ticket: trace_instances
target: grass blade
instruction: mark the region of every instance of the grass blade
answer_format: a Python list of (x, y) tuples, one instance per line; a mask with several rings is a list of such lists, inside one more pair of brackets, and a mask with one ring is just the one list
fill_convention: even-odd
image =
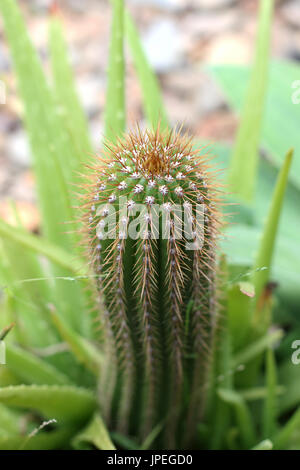
[(254, 428), (250, 412), (245, 401), (243, 399), (238, 393), (232, 390), (223, 389), (219, 389), (218, 394), (223, 401), (233, 406), (236, 414), (236, 418), (241, 436), (243, 447), (247, 449), (252, 446), (255, 441), (255, 435)]
[(288, 421), (281, 429), (277, 435), (272, 439), (274, 444), (274, 449), (282, 449), (280, 450), (286, 449), (286, 447), (289, 442), (292, 435), (294, 431), (300, 428), (300, 408), (298, 408), (294, 413), (290, 419)]
[(17, 244), (23, 249), (28, 249), (45, 257), (65, 270), (65, 275), (70, 270), (73, 274), (85, 276), (88, 272), (84, 269), (82, 261), (79, 260), (73, 255), (66, 250), (50, 242), (43, 237), (36, 236), (22, 229), (9, 225), (0, 218), (0, 235), (3, 237), (15, 242)]
[(144, 111), (150, 126), (154, 129), (156, 129), (159, 123), (162, 130), (168, 128), (169, 126), (167, 115), (164, 106), (158, 81), (156, 76), (148, 62), (139, 37), (139, 34), (133, 21), (128, 11), (125, 11), (125, 29), (127, 40), (129, 44), (134, 64), (139, 80), (143, 97)]
[(100, 352), (93, 344), (82, 337), (78, 334), (73, 331), (59, 316), (52, 312), (51, 314), (53, 322), (62, 338), (66, 341), (74, 355), (80, 363), (82, 363), (90, 370), (95, 374), (98, 375), (100, 371), (100, 368), (103, 362), (103, 358)]
[(85, 429), (73, 439), (73, 444), (75, 448), (80, 449), (85, 448), (85, 444), (90, 444), (94, 446), (100, 450), (115, 450), (115, 446), (113, 444), (111, 440), (107, 429), (100, 415), (99, 414), (95, 414), (91, 421)]
[(11, 344), (6, 344), (6, 354), (8, 367), (13, 373), (25, 383), (40, 385), (69, 385), (70, 381), (67, 376), (57, 370), (56, 368), (44, 361), (39, 359), (35, 356), (27, 351)]
[(269, 53), (270, 31), (273, 7), (273, 0), (261, 0), (260, 7), (258, 34), (256, 46), (255, 60), (244, 106), (242, 113), (241, 120), (232, 155), (229, 177), (229, 182), (233, 192), (237, 193), (240, 197), (246, 200), (251, 200), (253, 196), (255, 182), (256, 178), (258, 158), (258, 150), (267, 83), (268, 70), (269, 64)]
[(275, 431), (276, 427), (276, 421), (278, 409), (277, 404), (277, 394), (276, 392), (277, 382), (276, 365), (273, 351), (270, 347), (266, 353), (266, 379), (267, 395), (264, 403), (263, 420), (263, 434), (265, 437), (269, 437), (273, 435)]
[[(288, 179), (289, 170), (293, 154), (293, 150), (290, 150), (287, 154), (283, 165), (280, 171), (274, 191), (270, 208), (263, 233), (263, 235), (254, 266), (253, 283), (255, 287), (256, 297), (257, 301), (259, 302), (263, 289), (269, 278), (275, 244), (283, 200)], [(261, 270), (264, 266), (268, 269)]]
[(280, 340), (283, 335), (283, 330), (278, 330), (271, 333), (267, 334), (251, 344), (234, 356), (232, 362), (231, 366), (233, 370), (237, 369), (238, 367), (247, 363), (261, 354), (264, 350)]
[(111, 39), (109, 56), (108, 75), (108, 81), (106, 99), (105, 122), (105, 138), (111, 142), (115, 141), (117, 137), (121, 136), (125, 130), (125, 88), (124, 84), (125, 78), (124, 49), (123, 50), (124, 28), (124, 4), (123, 0), (112, 0), (113, 14), (111, 32)]

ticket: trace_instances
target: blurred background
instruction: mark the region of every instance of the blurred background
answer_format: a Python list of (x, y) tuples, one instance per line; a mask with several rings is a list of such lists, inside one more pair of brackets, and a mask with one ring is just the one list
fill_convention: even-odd
[[(138, 26), (148, 58), (159, 78), (165, 102), (172, 124), (182, 123), (195, 136), (211, 141), (231, 142), (237, 125), (237, 117), (228, 106), (220, 89), (207, 71), (207, 67), (214, 64), (251, 64), (257, 21), (258, 0), (127, 0), (127, 4)], [(63, 23), (79, 94), (89, 120), (91, 134), (96, 150), (100, 148), (103, 129), (103, 110), (105, 102), (106, 74), (111, 9), (108, 0), (61, 0), (57, 2)], [(24, 225), (35, 232), (39, 226), (39, 217), (35, 203), (35, 194), (28, 141), (21, 122), (22, 107), (16, 91), (16, 83), (0, 23), (0, 78), (6, 84), (6, 103), (0, 105), (0, 215), (8, 221), (13, 217), (10, 200), (16, 200)], [(272, 58), (300, 61), (300, 0), (289, 0), (276, 2), (272, 39)], [(18, 0), (24, 12), (31, 37), (37, 48), (47, 71), (48, 63), (47, 41), (48, 37), (48, 20), (53, 4), (52, 0)], [(127, 103), (129, 126), (138, 121), (143, 125), (143, 118), (139, 85), (127, 53)]]

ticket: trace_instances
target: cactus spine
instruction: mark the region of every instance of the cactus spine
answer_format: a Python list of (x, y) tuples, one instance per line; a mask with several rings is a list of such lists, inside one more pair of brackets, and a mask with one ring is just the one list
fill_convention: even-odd
[[(215, 314), (215, 241), (219, 223), (219, 215), (217, 211), (218, 194), (207, 156), (193, 150), (191, 139), (174, 131), (160, 132), (159, 127), (156, 132), (139, 130), (124, 137), (115, 144), (106, 143), (104, 155), (90, 168), (87, 199), (84, 204), (90, 254), (98, 285), (105, 307), (105, 321), (107, 328), (107, 344), (110, 349), (108, 370), (99, 388), (112, 426), (127, 429), (132, 435), (141, 436), (162, 421), (165, 446), (178, 445), (177, 434), (179, 418), (189, 431), (197, 424), (204, 404), (206, 375)], [(202, 230), (203, 243), (190, 249), (186, 243), (199, 243), (197, 233)], [(185, 218), (190, 235), (183, 228), (180, 221)]]

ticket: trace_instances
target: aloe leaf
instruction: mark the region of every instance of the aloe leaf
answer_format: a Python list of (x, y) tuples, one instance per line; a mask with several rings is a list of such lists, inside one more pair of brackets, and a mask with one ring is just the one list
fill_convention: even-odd
[(56, 327), (60, 335), (69, 346), (74, 355), (79, 362), (84, 364), (87, 368), (95, 374), (98, 375), (100, 371), (101, 366), (103, 363), (103, 357), (98, 349), (90, 342), (72, 330), (66, 323), (63, 319), (53, 312), (51, 314), (53, 323)]
[(112, 0), (113, 14), (111, 32), (111, 38), (109, 55), (108, 76), (108, 81), (106, 97), (105, 122), (105, 136), (108, 141), (113, 142), (115, 141), (117, 137), (121, 136), (125, 130), (125, 89), (124, 85), (125, 73), (123, 42), (124, 38), (124, 4), (123, 0)]
[(265, 399), (264, 405), (263, 418), (263, 433), (265, 437), (270, 437), (275, 433), (276, 427), (276, 423), (278, 410), (276, 389), (277, 383), (277, 376), (276, 365), (273, 351), (270, 347), (266, 353), (266, 379), (267, 395)]
[(259, 144), (267, 83), (269, 63), (269, 51), (270, 33), (273, 5), (273, 0), (261, 0), (260, 5), (259, 22), (254, 65), (241, 118), (241, 121), (232, 155), (229, 176), (229, 182), (233, 191), (242, 198), (248, 200), (252, 200), (253, 196), (257, 170), (258, 154), (258, 148)]
[(40, 432), (33, 436), (28, 438), (24, 438), (24, 435), (0, 436), (0, 450), (47, 450), (62, 449), (67, 448), (70, 438), (74, 433), (74, 429), (72, 428), (65, 427), (57, 430), (44, 432)]
[[(76, 181), (80, 155), (76, 150), (73, 142), (65, 127), (65, 123), (48, 85), (38, 56), (29, 38), (18, 4), (13, 0), (3, 0), (0, 4), (0, 9), (4, 22), (4, 28), (13, 59), (20, 92), (24, 105), (24, 118), (31, 145), (35, 171), (39, 203), (41, 209), (43, 234), (52, 242), (56, 243), (61, 247), (68, 248), (72, 246), (76, 249), (76, 242), (78, 238), (74, 231), (75, 227), (76, 214), (74, 208), (75, 197), (71, 196), (70, 185)], [(78, 315), (78, 309), (83, 310), (84, 299), (81, 291), (70, 284), (63, 285), (59, 282), (55, 282), (56, 300), (60, 305), (60, 310), (78, 331), (83, 331), (88, 335), (89, 327), (87, 317)], [(53, 270), (55, 276), (65, 275), (56, 265)], [(68, 297), (68, 302), (64, 301)]]
[(145, 114), (149, 123), (155, 130), (160, 123), (160, 129), (165, 129), (169, 127), (167, 115), (164, 106), (158, 81), (156, 76), (148, 62), (139, 37), (139, 34), (133, 21), (128, 11), (125, 11), (125, 27), (126, 37), (129, 44), (134, 64), (139, 80), (143, 97), (144, 109)]
[(53, 80), (53, 90), (56, 100), (60, 107), (60, 111), (66, 123), (66, 127), (70, 133), (71, 137), (78, 152), (81, 156), (81, 160), (85, 160), (89, 153), (93, 152), (89, 134), (87, 120), (78, 97), (74, 80), (72, 69), (69, 61), (67, 49), (61, 23), (58, 16), (53, 15), (50, 20), (49, 39), (51, 62), (51, 68)]
[[(277, 182), (274, 191), (270, 208), (263, 233), (262, 239), (259, 248), (254, 267), (253, 283), (254, 283), (256, 294), (256, 298), (259, 300), (261, 296), (263, 289), (269, 278), (275, 243), (284, 196), (287, 183), (289, 170), (293, 154), (293, 150), (290, 150), (287, 154), (282, 168), (278, 176)], [(260, 269), (264, 267), (268, 268), (265, 271)]]
[(29, 385), (31, 386), (22, 385), (7, 387), (0, 389), (0, 403), (14, 407), (25, 408), (35, 410), (42, 414), (49, 419), (56, 419), (58, 423), (65, 422), (80, 422), (88, 419), (96, 407), (95, 398), (92, 393), (84, 389), (69, 386)]
[(86, 445), (91, 445), (95, 447), (100, 450), (115, 450), (115, 446), (113, 444), (111, 440), (107, 429), (100, 415), (97, 412), (85, 429), (76, 436), (73, 440), (73, 446), (78, 449), (86, 448)]
[(67, 135), (65, 134), (63, 123), (60, 118), (41, 66), (38, 56), (31, 43), (21, 13), (15, 0), (2, 0), (0, 7), (0, 11), (3, 17), (6, 36), (11, 50), (21, 95), (24, 105), (24, 117), (31, 144), (35, 170), (37, 178), (37, 187), (42, 216), (43, 230), (50, 240), (65, 246), (70, 237), (65, 234), (61, 224), (72, 219), (71, 202), (67, 186), (67, 181), (72, 181), (72, 170), (75, 166), (70, 163), (71, 158)]
[(71, 383), (68, 377), (51, 365), (35, 356), (27, 351), (9, 343), (6, 346), (6, 358), (9, 369), (20, 379), (29, 384), (46, 385), (67, 385)]
[(20, 424), (20, 415), (16, 413), (16, 412), (1, 404), (0, 405), (0, 440), (2, 436), (9, 435), (13, 435), (17, 433), (18, 433)]
[(251, 415), (246, 403), (240, 394), (232, 390), (224, 389), (220, 388), (218, 391), (218, 394), (223, 401), (233, 406), (234, 410), (235, 410), (236, 418), (241, 436), (243, 446), (247, 449), (252, 446), (255, 441), (255, 433)]
[(267, 334), (263, 336), (233, 356), (231, 367), (235, 370), (240, 366), (246, 364), (250, 361), (261, 354), (265, 350), (269, 347), (273, 345), (281, 339), (283, 335), (283, 330), (278, 330)]
[(83, 268), (83, 263), (66, 250), (50, 242), (46, 239), (32, 234), (22, 229), (9, 225), (0, 218), (0, 235), (15, 242), (23, 249), (29, 249), (48, 258), (52, 262), (57, 265), (66, 270), (70, 270), (78, 276), (87, 274), (87, 271)]

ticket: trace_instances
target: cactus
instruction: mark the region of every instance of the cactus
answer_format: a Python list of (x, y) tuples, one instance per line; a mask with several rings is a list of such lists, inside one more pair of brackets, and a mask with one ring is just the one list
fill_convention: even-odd
[(170, 446), (178, 445), (177, 434), (179, 423), (191, 432), (203, 412), (205, 392), (216, 309), (215, 272), (216, 237), (220, 220), (217, 208), (219, 197), (208, 155), (193, 149), (192, 140), (176, 131), (160, 131), (159, 126), (156, 131), (137, 131), (121, 138), (114, 144), (105, 142), (103, 154), (90, 166), (85, 200), (83, 205), (90, 257), (105, 309), (106, 341), (110, 359), (106, 372), (102, 376), (99, 392), (104, 411), (113, 428), (120, 428), (139, 438), (160, 422), (163, 428), (161, 441)]

